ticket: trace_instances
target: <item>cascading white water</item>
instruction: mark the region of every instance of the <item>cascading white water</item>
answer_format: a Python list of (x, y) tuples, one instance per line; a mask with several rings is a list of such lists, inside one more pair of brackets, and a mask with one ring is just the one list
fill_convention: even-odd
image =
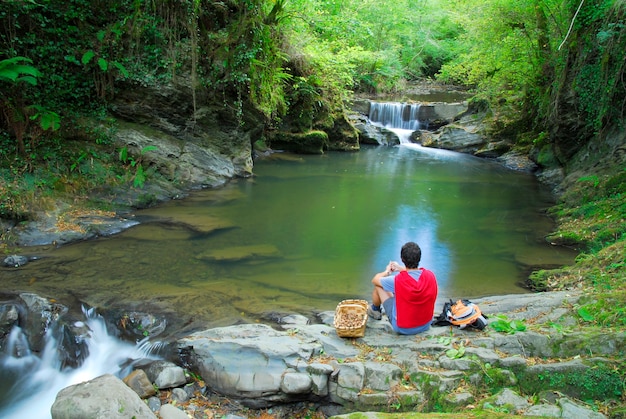
[(401, 144), (411, 144), (410, 137), (413, 132), (421, 128), (419, 118), (419, 113), (421, 105), (417, 103), (412, 104), (408, 103), (390, 102), (370, 102), (369, 118), (370, 123), (375, 126), (383, 127), (395, 133), (398, 137)]
[(52, 334), (51, 328), (47, 330), (45, 348), (39, 356), (31, 352), (22, 330), (16, 326), (12, 329), (4, 352), (0, 354), (0, 379), (4, 390), (0, 400), (0, 417), (4, 419), (43, 418), (51, 418), (50, 409), (59, 391), (68, 386), (89, 380), (108, 373), (122, 377), (129, 372), (131, 360), (149, 358), (156, 359), (151, 350), (155, 346), (148, 343), (146, 339), (134, 345), (122, 341), (108, 334), (104, 319), (92, 310), (84, 310), (86, 324), (90, 331), (85, 340), (89, 349), (89, 354), (80, 367), (62, 369), (57, 340)]

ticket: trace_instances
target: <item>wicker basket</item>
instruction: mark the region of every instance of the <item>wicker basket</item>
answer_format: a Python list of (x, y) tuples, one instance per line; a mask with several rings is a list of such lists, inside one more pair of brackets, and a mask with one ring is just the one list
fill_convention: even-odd
[[(367, 313), (368, 302), (365, 300), (350, 299), (341, 301), (337, 306), (334, 318), (334, 326), (339, 337), (344, 337), (355, 338), (364, 336), (368, 316)], [(352, 320), (357, 319), (357, 325), (349, 326), (345, 326), (346, 317), (350, 317)]]

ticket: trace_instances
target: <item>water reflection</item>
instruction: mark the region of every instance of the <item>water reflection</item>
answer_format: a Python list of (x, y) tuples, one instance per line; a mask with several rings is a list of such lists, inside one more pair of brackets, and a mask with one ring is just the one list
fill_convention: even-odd
[(531, 265), (560, 266), (572, 262), (573, 252), (547, 245), (542, 238), (552, 229), (552, 222), (541, 211), (552, 203), (550, 195), (529, 175), (512, 172), (489, 162), (454, 152), (404, 147), (367, 147), (357, 153), (333, 153), (323, 156), (300, 156), (256, 162), (254, 178), (236, 180), (221, 189), (194, 192), (189, 198), (136, 213), (142, 224), (114, 237), (100, 239), (42, 252), (42, 259), (21, 269), (2, 271), (5, 289), (25, 289), (64, 301), (65, 296), (78, 299), (96, 307), (145, 307), (169, 312), (178, 319), (177, 328), (186, 329), (254, 321), (270, 312), (312, 312), (332, 309), (343, 298), (368, 298), (371, 290), (370, 278), (391, 260), (398, 260), (402, 244), (410, 240), (418, 242), (423, 250), (422, 264), (437, 274), (442, 298), (469, 297), (527, 291), (519, 285)]

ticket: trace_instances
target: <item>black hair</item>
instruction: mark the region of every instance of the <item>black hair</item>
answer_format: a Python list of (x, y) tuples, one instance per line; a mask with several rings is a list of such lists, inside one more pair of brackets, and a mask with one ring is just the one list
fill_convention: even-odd
[(414, 242), (406, 242), (402, 247), (400, 255), (403, 263), (407, 269), (413, 269), (418, 268), (421, 257), (421, 250), (418, 244)]

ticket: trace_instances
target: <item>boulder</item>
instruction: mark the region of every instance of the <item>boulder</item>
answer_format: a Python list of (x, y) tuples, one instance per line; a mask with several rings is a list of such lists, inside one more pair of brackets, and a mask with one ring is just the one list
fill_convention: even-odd
[(400, 141), (398, 135), (387, 129), (373, 125), (365, 121), (358, 121), (354, 123), (354, 125), (360, 136), (360, 141), (362, 144), (379, 145), (384, 145), (389, 146), (398, 145)]
[(268, 134), (268, 144), (271, 148), (305, 154), (323, 154), (329, 147), (329, 136), (325, 131), (317, 130), (311, 130), (303, 133), (301, 132), (292, 133), (292, 132), (279, 131)]
[(206, 383), (211, 389), (221, 394), (241, 399), (244, 404), (257, 408), (277, 403), (309, 398), (315, 392), (324, 392), (325, 384), (320, 382), (325, 380), (330, 371), (326, 369), (310, 368), (307, 363), (315, 354), (319, 354), (322, 348), (321, 344), (313, 339), (294, 333), (277, 331), (266, 325), (256, 324), (250, 324), (212, 329), (195, 333), (178, 341), (178, 346), (186, 363), (199, 372)]
[(488, 142), (486, 138), (480, 133), (476, 127), (465, 126), (454, 124), (445, 126), (433, 133), (422, 131), (420, 141), (423, 146), (443, 149), (472, 154), (485, 147)]
[(51, 408), (52, 419), (113, 419), (117, 418), (124, 419), (134, 417), (148, 419), (157, 417), (137, 394), (119, 379), (112, 375), (107, 374), (86, 382), (68, 387), (59, 392)]

